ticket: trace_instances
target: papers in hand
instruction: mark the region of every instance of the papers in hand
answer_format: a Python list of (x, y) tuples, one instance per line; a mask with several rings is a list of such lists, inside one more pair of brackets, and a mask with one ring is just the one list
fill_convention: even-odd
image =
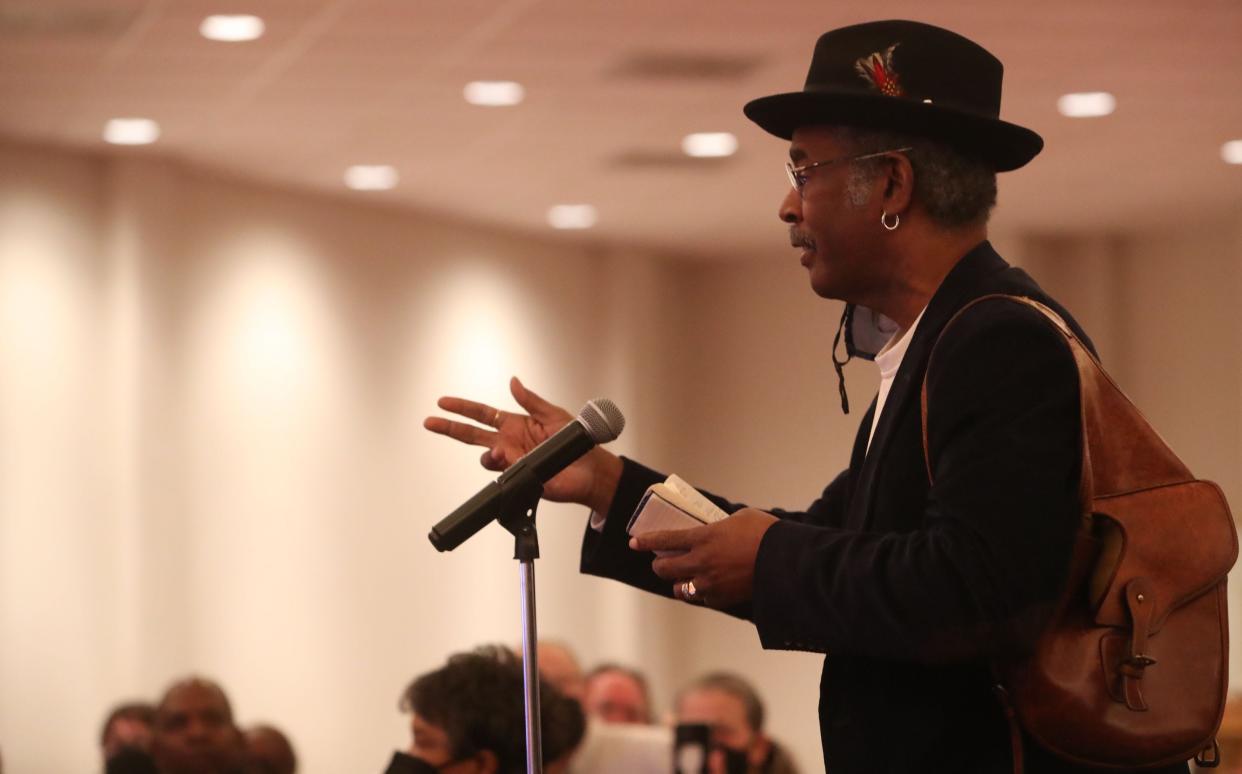
[(678, 476), (670, 475), (665, 482), (651, 485), (639, 503), (626, 531), (632, 536), (651, 531), (690, 528), (712, 523), (727, 517), (727, 513)]

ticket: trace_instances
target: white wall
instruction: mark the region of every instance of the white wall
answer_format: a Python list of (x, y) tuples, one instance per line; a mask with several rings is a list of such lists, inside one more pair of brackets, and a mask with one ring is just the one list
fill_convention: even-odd
[[(514, 408), (505, 388), (510, 373), (574, 409), (596, 394), (616, 396), (636, 429), (618, 445), (624, 451), (659, 424), (644, 417), (651, 394), (634, 378), (660, 327), (638, 304), (600, 304), (618, 283), (631, 295), (657, 297), (664, 268), (648, 255), (588, 253), (561, 244), (430, 222), (406, 212), (258, 188), (164, 162), (92, 159), (25, 147), (0, 148), (0, 583), (0, 743), (11, 771), (49, 773), (96, 768), (95, 735), (106, 708), (121, 698), (156, 695), (172, 678), (193, 671), (215, 676), (230, 690), (241, 721), (273, 720), (292, 732), (308, 773), (376, 770), (409, 735), (395, 701), (409, 678), (480, 642), (520, 640), (518, 578), (511, 537), (494, 525), (453, 553), (440, 556), (425, 539), (429, 527), (490, 478), (477, 464), (477, 452), (430, 435), (420, 425), (441, 393), (465, 394)], [(606, 658), (635, 662), (653, 647), (646, 607), (659, 603), (576, 573), (583, 509), (545, 504), (538, 578), (541, 634), (571, 641), (586, 662)]]
[[(621, 247), (584, 248), (446, 222), (365, 203), (262, 188), (164, 161), (95, 158), (0, 144), (0, 744), (10, 771), (34, 774), (95, 768), (94, 734), (106, 708), (121, 698), (156, 695), (170, 679), (194, 670), (216, 677), (231, 691), (240, 721), (273, 720), (292, 732), (308, 774), (376, 770), (407, 735), (395, 698), (409, 678), (478, 643), (519, 639), (517, 572), (509, 536), (494, 525), (451, 555), (438, 555), (425, 538), (429, 526), (487, 480), (472, 449), (455, 447), (420, 428), (440, 393), (463, 393), (513, 408), (503, 386), (511, 373), (571, 408), (600, 393), (616, 399), (630, 423), (617, 448), (741, 500), (767, 505), (803, 506), (845, 464), (856, 423), (877, 385), (872, 365), (846, 367), (853, 414), (842, 417), (829, 352), (841, 305), (816, 299), (775, 223), (771, 256), (742, 264), (683, 264)], [(1241, 227), (1231, 222), (1156, 234), (1008, 238), (1003, 246), (1086, 322), (1113, 372), (1196, 471), (1220, 481), (1235, 504), (1242, 495)], [(544, 504), (538, 574), (541, 635), (570, 641), (586, 662), (621, 659), (649, 670), (661, 710), (681, 682), (706, 669), (731, 668), (755, 678), (769, 702), (773, 729), (810, 772), (820, 768), (816, 713), (818, 657), (761, 652), (752, 626), (577, 574), (582, 509)]]

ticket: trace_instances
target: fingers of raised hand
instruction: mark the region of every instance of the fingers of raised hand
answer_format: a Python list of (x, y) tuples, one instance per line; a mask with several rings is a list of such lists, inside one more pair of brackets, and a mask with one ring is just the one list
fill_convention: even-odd
[(429, 417), (423, 421), (425, 429), (449, 437), (466, 444), (491, 447), (496, 443), (497, 433), (493, 431), (484, 429), (471, 424), (450, 420), (440, 417)]
[(498, 426), (503, 415), (501, 411), (487, 404), (450, 396), (439, 398), (437, 404), (439, 408), (463, 416), (480, 424), (492, 427)]
[[(426, 429), (468, 444), (492, 447), (498, 442), (499, 434), (492, 429), (485, 429), (472, 424), (456, 421), (441, 417), (429, 417), (423, 422)], [(489, 428), (499, 429), (503, 422), (510, 419), (522, 419), (521, 415), (503, 412), (486, 404), (455, 397), (448, 396), (440, 399), (437, 403), (439, 408), (472, 420)]]
[(517, 403), (539, 422), (548, 425), (562, 425), (573, 417), (567, 410), (548, 401), (523, 385), (515, 375), (510, 382), (510, 391)]
[(501, 472), (507, 468), (508, 464), (502, 450), (498, 448), (491, 448), (484, 451), (480, 458), (480, 464), (485, 469), (497, 472)]

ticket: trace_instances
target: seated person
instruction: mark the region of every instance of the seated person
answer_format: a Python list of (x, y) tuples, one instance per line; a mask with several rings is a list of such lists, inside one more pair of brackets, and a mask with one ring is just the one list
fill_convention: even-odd
[(258, 724), (245, 729), (244, 737), (252, 774), (295, 774), (297, 767), (297, 758), (291, 743), (285, 734), (275, 727), (267, 724)]
[[(386, 774), (521, 774), (526, 771), (526, 744), (523, 671), (521, 663), (508, 648), (489, 647), (452, 656), (444, 667), (416, 678), (403, 692), (399, 707), (411, 715), (412, 743), (407, 753), (395, 753)], [(541, 680), (540, 699), (543, 761), (547, 774), (563, 773), (570, 755), (581, 740), (585, 721), (579, 704), (546, 682)]]
[(167, 690), (157, 706), (151, 742), (151, 757), (159, 774), (246, 774), (245, 746), (242, 735), (235, 723), (231, 706), (222, 688), (214, 682), (200, 677), (189, 677), (175, 683)]
[(100, 732), (100, 743), (105, 769), (119, 756), (127, 758), (132, 756), (135, 751), (144, 753), (149, 749), (156, 708), (151, 703), (142, 701), (120, 703), (111, 709)]
[(676, 697), (675, 712), (677, 724), (705, 724), (711, 729), (712, 750), (709, 756), (708, 767), (712, 774), (797, 774), (797, 769), (790, 758), (764, 731), (765, 710), (762, 702), (754, 688), (741, 677), (724, 671), (704, 675), (683, 688)]
[(614, 663), (606, 663), (596, 667), (586, 677), (583, 707), (589, 717), (612, 723), (625, 724), (650, 724), (652, 720), (647, 681), (640, 672)]
[[(565, 641), (542, 639), (537, 644), (537, 657), (538, 669), (541, 679), (551, 684), (565, 696), (581, 702), (585, 688), (585, 679), (577, 657), (572, 648)], [(514, 650), (519, 662), (523, 659), (522, 647), (520, 643)]]
[[(669, 774), (671, 767), (670, 747), (672, 738), (670, 729), (650, 725), (616, 724), (592, 716), (586, 708), (587, 683), (574, 652), (564, 641), (541, 639), (537, 647), (538, 669), (542, 680), (549, 682), (568, 697), (578, 700), (587, 714), (586, 729), (581, 742), (568, 758), (568, 774)], [(521, 647), (516, 650), (520, 661)]]

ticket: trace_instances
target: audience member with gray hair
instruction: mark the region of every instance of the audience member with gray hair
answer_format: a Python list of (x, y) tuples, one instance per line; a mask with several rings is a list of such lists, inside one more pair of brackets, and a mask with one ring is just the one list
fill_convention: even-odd
[(586, 676), (583, 706), (588, 716), (607, 722), (623, 724), (650, 724), (653, 719), (647, 682), (645, 677), (637, 670), (614, 663), (604, 663), (591, 670)]
[(751, 684), (739, 675), (726, 672), (713, 672), (694, 680), (678, 693), (675, 704), (676, 721), (680, 724), (701, 724), (709, 726), (712, 746), (708, 762), (711, 774), (797, 774), (797, 769), (790, 757), (765, 731), (766, 712), (759, 694)]

